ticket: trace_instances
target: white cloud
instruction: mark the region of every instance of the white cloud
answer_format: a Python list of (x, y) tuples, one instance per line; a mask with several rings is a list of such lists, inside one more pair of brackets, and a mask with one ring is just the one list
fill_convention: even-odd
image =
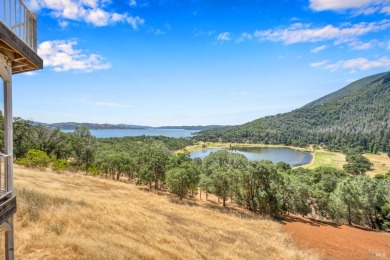
[(215, 30), (205, 31), (200, 30), (196, 28), (193, 31), (193, 36), (195, 37), (210, 36), (215, 35), (216, 33), (216, 31)]
[(310, 0), (310, 8), (316, 11), (322, 11), (329, 10), (336, 11), (351, 10), (353, 14), (357, 15), (362, 14), (367, 15), (379, 12), (381, 13), (390, 14), (390, 0)]
[(158, 29), (153, 33), (158, 36), (159, 35), (167, 34), (166, 33), (166, 32), (160, 29)]
[(353, 71), (351, 72), (359, 71), (357, 70), (363, 71), (378, 68), (390, 68), (390, 59), (386, 56), (374, 60), (370, 60), (366, 58), (358, 58), (347, 60), (340, 60), (334, 63), (329, 63), (328, 61), (324, 62), (315, 63), (311, 64), (311, 67), (320, 67), (333, 71), (341, 69), (349, 69)]
[(74, 49), (74, 46), (78, 43), (75, 41), (54, 40), (56, 41), (46, 41), (39, 44), (38, 49), (38, 54), (44, 61), (44, 66), (51, 67), (54, 71), (59, 72), (68, 71), (91, 72), (96, 70), (107, 69), (111, 68), (111, 64), (105, 62), (103, 57), (97, 54), (87, 54), (84, 50), (78, 49)]
[(65, 28), (69, 25), (69, 22), (65, 21), (59, 21), (59, 26), (64, 29)]
[(317, 47), (311, 50), (310, 52), (313, 53), (317, 53), (321, 51), (326, 49), (328, 47), (326, 45), (322, 45), (322, 46)]
[(320, 27), (314, 27), (310, 24), (296, 23), (286, 28), (282, 29), (268, 30), (262, 31), (258, 30), (253, 35), (261, 41), (265, 41), (282, 42), (286, 44), (290, 44), (306, 42), (317, 42), (329, 40), (333, 40), (337, 43), (352, 41), (358, 37), (373, 32), (383, 31), (390, 28), (390, 20), (385, 19), (381, 21), (368, 23), (364, 22), (353, 24), (345, 24), (339, 27), (336, 27), (332, 25), (328, 25)]
[(369, 42), (365, 42), (355, 41), (348, 44), (352, 49), (357, 50), (367, 50), (372, 48), (376, 42), (377, 41), (373, 40)]
[(23, 75), (30, 76), (35, 76), (37, 73), (34, 71), (31, 71), (23, 73)]
[(390, 5), (389, 5), (387, 6), (386, 6), (381, 9), (381, 13), (384, 13), (390, 15)]
[(390, 50), (390, 41), (388, 41), (387, 45), (387, 49)]
[(130, 0), (129, 4), (131, 7), (135, 7), (137, 5), (136, 0)]
[(310, 0), (310, 8), (316, 11), (331, 10), (339, 10), (353, 8), (357, 8), (369, 5), (371, 3), (377, 1), (369, 0)]
[(117, 103), (111, 102), (96, 102), (95, 104), (99, 106), (115, 107), (129, 107), (129, 105)]
[(239, 38), (238, 38), (236, 42), (239, 43), (244, 42), (246, 40), (251, 40), (253, 37), (253, 35), (245, 32), (244, 33), (243, 32)]
[(315, 68), (318, 67), (322, 67), (327, 64), (328, 64), (328, 62), (330, 61), (327, 60), (323, 61), (309, 64), (311, 65), (309, 66)]
[(132, 29), (138, 30), (140, 26), (144, 24), (145, 20), (137, 16), (136, 17), (128, 16), (130, 17), (126, 17), (127, 24), (128, 23), (134, 28)]
[(231, 39), (231, 34), (228, 32), (224, 32), (219, 34), (218, 34), (216, 38), (217, 40), (222, 41), (230, 41)]
[(125, 22), (131, 25), (135, 30), (144, 23), (144, 20), (137, 16), (132, 16), (126, 13), (120, 14), (115, 12), (107, 11), (106, 5), (111, 1), (103, 0), (29, 0), (26, 4), (35, 11), (46, 9), (49, 10), (51, 15), (62, 20), (67, 19), (77, 21), (82, 21), (97, 26), (104, 26), (120, 22)]

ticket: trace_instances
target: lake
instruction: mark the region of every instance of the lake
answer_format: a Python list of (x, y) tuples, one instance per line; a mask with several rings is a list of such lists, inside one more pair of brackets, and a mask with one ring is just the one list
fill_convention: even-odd
[[(196, 130), (172, 129), (156, 129), (150, 128), (152, 129), (110, 129), (94, 130), (90, 130), (91, 134), (96, 137), (99, 138), (122, 137), (129, 136), (135, 137), (136, 136), (163, 136), (177, 138), (181, 138), (192, 137), (194, 133), (199, 132)], [(73, 130), (60, 130), (66, 132), (73, 132)]]
[[(293, 167), (304, 165), (310, 163), (312, 159), (312, 154), (309, 152), (305, 152), (299, 151), (289, 148), (282, 148), (260, 147), (252, 147), (248, 148), (241, 148), (229, 149), (230, 151), (241, 154), (245, 155), (249, 160), (269, 160), (275, 163), (283, 161), (289, 164)], [(204, 158), (211, 153), (222, 149), (224, 148), (211, 148), (200, 151), (192, 152), (191, 154), (191, 158)]]

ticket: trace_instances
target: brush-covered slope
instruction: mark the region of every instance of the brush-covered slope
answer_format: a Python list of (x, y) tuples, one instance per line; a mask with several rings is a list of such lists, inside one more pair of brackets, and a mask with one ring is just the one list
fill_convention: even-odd
[(18, 202), (18, 210), (15, 217), (15, 247), (16, 259), (161, 259), (315, 259), (316, 256), (297, 250), (288, 236), (282, 233), (281, 226), (278, 222), (263, 219), (259, 216), (240, 209), (223, 209), (219, 206), (203, 200), (180, 201), (169, 194), (157, 194), (131, 184), (78, 174), (63, 173), (59, 174), (52, 172), (26, 169), (15, 166), (15, 184)]
[(360, 147), (366, 150), (377, 150), (390, 151), (390, 72), (370, 76), (354, 82), (342, 89), (310, 103), (303, 107), (292, 112), (261, 118), (243, 125), (200, 132), (199, 140), (210, 141), (243, 142), (280, 144), (300, 146), (310, 144), (321, 144), (336, 148), (340, 148), (344, 146)]

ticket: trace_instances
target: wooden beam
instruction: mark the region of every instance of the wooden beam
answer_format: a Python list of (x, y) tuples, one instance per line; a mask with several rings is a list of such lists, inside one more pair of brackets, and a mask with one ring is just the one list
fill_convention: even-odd
[(5, 45), (6, 44), (2, 44), (1, 46), (0, 44), (0, 49), (2, 49), (13, 52), (15, 50), (13, 50)]
[(0, 204), (0, 223), (2, 224), (13, 215), (16, 211), (16, 198), (14, 195), (13, 197), (7, 200)]
[[(0, 40), (7, 44), (8, 46), (12, 48), (13, 52), (14, 52), (24, 57), (31, 63), (32, 67), (35, 67), (35, 69), (42, 69), (43, 67), (43, 61), (34, 50), (33, 50), (14, 33), (2, 22), (0, 20)], [(33, 68), (29, 68), (30, 71)]]

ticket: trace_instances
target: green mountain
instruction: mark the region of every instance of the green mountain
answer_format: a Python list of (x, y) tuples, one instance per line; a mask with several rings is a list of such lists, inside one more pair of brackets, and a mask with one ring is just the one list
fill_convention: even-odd
[(264, 117), (242, 125), (209, 130), (200, 132), (197, 138), (204, 141), (245, 142), (254, 143), (277, 144), (300, 146), (311, 144), (317, 144), (324, 145), (331, 149), (341, 149), (345, 147), (359, 147), (367, 151), (377, 150), (390, 151), (390, 72), (375, 75), (358, 80), (337, 91), (308, 104), (303, 107), (287, 113)]

